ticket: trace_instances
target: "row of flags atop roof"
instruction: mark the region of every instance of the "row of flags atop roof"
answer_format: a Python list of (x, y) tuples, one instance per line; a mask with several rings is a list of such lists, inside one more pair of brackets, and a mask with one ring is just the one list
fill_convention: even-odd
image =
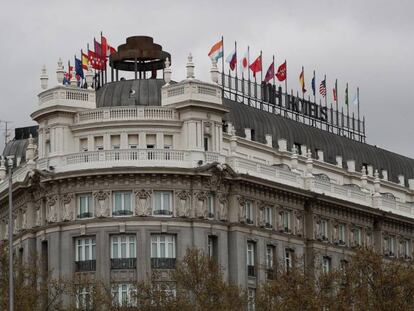
[(70, 80), (72, 79), (72, 73), (75, 69), (76, 77), (79, 86), (84, 86), (83, 80), (85, 79), (84, 71), (86, 71), (90, 68), (95, 70), (95, 76), (94, 81), (98, 80), (99, 73), (106, 71), (108, 58), (112, 53), (117, 52), (115, 48), (109, 44), (105, 36), (103, 36), (101, 31), (100, 39), (100, 43), (94, 38), (93, 50), (89, 50), (89, 43), (87, 46), (86, 54), (81, 48), (80, 53), (80, 59), (75, 54), (74, 59), (74, 67), (70, 65), (70, 61), (68, 61), (68, 66), (65, 72), (64, 77), (64, 84), (70, 84)]
[[(261, 80), (266, 83), (268, 83), (273, 80), (274, 84), (276, 79), (281, 82), (285, 81), (286, 94), (287, 92), (287, 62), (286, 60), (278, 66), (276, 71), (274, 56), (272, 61), (267, 70), (263, 80), (262, 51), (260, 54), (254, 61), (250, 63), (249, 58), (249, 46), (243, 56), (239, 60), (237, 57), (237, 44), (236, 42), (234, 48), (231, 52), (224, 60), (224, 49), (223, 38), (212, 46), (208, 54), (209, 57), (217, 61), (221, 58), (223, 58), (223, 71), (224, 69), (224, 62), (229, 63), (229, 69), (237, 74), (238, 68), (242, 73), (242, 77), (244, 77), (244, 73), (248, 70), (248, 79), (250, 79), (250, 71), (251, 71), (256, 82), (257, 73), (261, 73)], [(326, 74), (319, 85), (319, 94), (327, 101), (327, 89)], [(305, 83), (305, 72), (303, 66), (299, 76), (299, 83), (303, 97), (307, 91)], [(338, 84), (336, 79), (335, 84), (332, 90), (332, 96), (335, 103), (338, 104)], [(311, 83), (312, 93), (315, 99), (316, 93), (316, 82), (315, 71), (314, 71)], [(348, 91), (348, 83), (346, 86), (344, 103), (348, 106), (349, 104)], [(352, 102), (356, 105), (359, 105), (359, 87)]]

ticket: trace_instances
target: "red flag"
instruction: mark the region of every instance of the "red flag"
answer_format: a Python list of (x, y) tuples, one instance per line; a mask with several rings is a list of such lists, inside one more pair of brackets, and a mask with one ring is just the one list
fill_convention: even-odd
[(279, 81), (284, 81), (286, 78), (286, 71), (287, 67), (286, 65), (286, 61), (278, 67), (278, 72), (277, 70), (276, 77), (277, 77)]
[(98, 56), (95, 52), (88, 50), (88, 59), (93, 69), (101, 70), (105, 68), (104, 60)]
[(261, 55), (256, 58), (256, 60), (248, 67), (252, 70), (254, 78), (256, 75), (256, 73), (262, 71), (262, 59)]
[(333, 88), (333, 99), (336, 103), (337, 99), (337, 93), (335, 88)]
[(110, 55), (116, 52), (116, 49), (113, 47), (109, 45), (108, 46), (109, 55)]
[(104, 56), (102, 49), (102, 48), (101, 44), (94, 39), (94, 52), (98, 58), (103, 58)]
[(274, 68), (274, 62), (272, 62), (267, 71), (265, 77), (265, 82), (270, 82), (268, 81), (272, 80), (275, 75)]
[(108, 48), (107, 39), (103, 36), (101, 36), (101, 46), (102, 56), (104, 57), (108, 56)]

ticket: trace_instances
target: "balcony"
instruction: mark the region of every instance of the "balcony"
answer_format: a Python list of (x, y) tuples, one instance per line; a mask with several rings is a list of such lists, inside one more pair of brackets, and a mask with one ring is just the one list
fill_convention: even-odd
[(255, 266), (251, 265), (248, 265), (247, 268), (247, 272), (249, 277), (255, 277), (256, 275)]
[(136, 269), (136, 258), (111, 258), (111, 269), (115, 270), (120, 269)]
[(86, 260), (84, 261), (76, 261), (75, 264), (75, 272), (85, 272), (96, 271), (96, 260)]
[(160, 216), (172, 216), (173, 212), (172, 214), (172, 211), (168, 210), (154, 210), (153, 213), (153, 215)]
[(176, 265), (176, 258), (151, 258), (151, 268), (154, 269), (174, 269)]

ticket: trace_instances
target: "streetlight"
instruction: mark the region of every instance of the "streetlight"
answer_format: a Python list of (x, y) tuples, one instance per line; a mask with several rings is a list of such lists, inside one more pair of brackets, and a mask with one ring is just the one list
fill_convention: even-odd
[(8, 156), (9, 180), (9, 194), (8, 192), (9, 200), (9, 232), (8, 236), (9, 240), (9, 310), (14, 311), (14, 295), (13, 272), (13, 224), (12, 191), (12, 178), (13, 160), (14, 156)]

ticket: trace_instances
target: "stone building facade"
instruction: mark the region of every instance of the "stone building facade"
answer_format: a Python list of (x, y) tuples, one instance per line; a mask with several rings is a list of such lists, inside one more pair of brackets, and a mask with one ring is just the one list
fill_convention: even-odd
[[(167, 273), (190, 247), (196, 247), (215, 258), (222, 268), (226, 280), (247, 288), (252, 296), (258, 284), (274, 277), (276, 268), (302, 264), (308, 269), (332, 269), (345, 263), (358, 247), (372, 247), (388, 257), (411, 261), (414, 249), (414, 176), (399, 177), (398, 181), (388, 180), (387, 167), (355, 166), (355, 160), (337, 153), (336, 164), (324, 161), (323, 149), (316, 152), (302, 145), (302, 153), (285, 138), (266, 135), (266, 142), (255, 141), (248, 127), (244, 137), (236, 135), (236, 124), (223, 124), (231, 110), (224, 102), (216, 63), (211, 64), (212, 82), (203, 82), (194, 78), (194, 64), (189, 56), (186, 80), (171, 84), (171, 68), (167, 65), (164, 71), (164, 81), (147, 79), (135, 80), (136, 88), (163, 86), (159, 88), (160, 100), (147, 105), (113, 105), (118, 100), (112, 96), (106, 107), (105, 92), (118, 87), (128, 90), (129, 80), (121, 80), (108, 83), (98, 90), (62, 85), (62, 63), (57, 63), (58, 86), (47, 88), (47, 75), (43, 71), (39, 105), (31, 116), (38, 124), (38, 138), (28, 137), (23, 151), (5, 152), (5, 156), (14, 155), (13, 184), (14, 243), (18, 256), (29, 262), (35, 253), (47, 263), (43, 268), (54, 277), (70, 277), (77, 274), (87, 274), (111, 284), (116, 299), (129, 292), (133, 283), (146, 278), (151, 271), (158, 270), (167, 282)], [(0, 160), (0, 240), (7, 240), (8, 182), (5, 159)], [(405, 172), (388, 172), (395, 175)]]

